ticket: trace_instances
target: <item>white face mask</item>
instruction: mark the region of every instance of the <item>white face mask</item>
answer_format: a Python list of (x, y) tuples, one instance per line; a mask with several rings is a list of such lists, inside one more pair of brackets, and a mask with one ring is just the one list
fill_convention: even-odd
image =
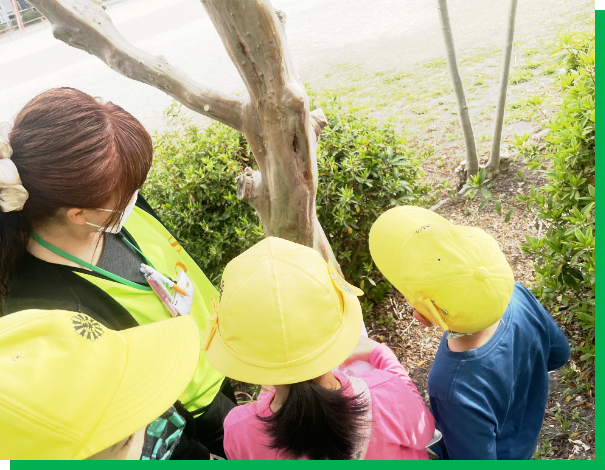
[[(131, 203), (125, 208), (123, 213), (118, 223), (106, 228), (86, 221), (86, 224), (97, 227), (98, 231), (103, 231), (107, 233), (117, 234), (122, 228), (125, 222), (132, 213), (137, 200), (138, 194), (138, 189), (134, 195)], [(96, 210), (108, 212), (117, 212), (116, 210), (106, 209), (101, 208)]]

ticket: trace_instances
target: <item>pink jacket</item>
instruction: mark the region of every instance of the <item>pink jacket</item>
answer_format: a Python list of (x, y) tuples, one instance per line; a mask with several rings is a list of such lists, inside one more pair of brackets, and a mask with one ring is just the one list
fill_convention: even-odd
[[(425, 447), (430, 441), (434, 432), (434, 422), (415, 386), (391, 350), (385, 345), (380, 345), (373, 350), (368, 360), (375, 369), (368, 372), (363, 372), (355, 375), (366, 382), (370, 391), (372, 404), (372, 424), (370, 441), (365, 460), (407, 460), (428, 458)], [(264, 424), (258, 419), (257, 415), (265, 417), (271, 414), (269, 407), (275, 392), (260, 394), (258, 401), (234, 408), (227, 416), (224, 423), (224, 447), (228, 458), (235, 460), (284, 460), (289, 458), (283, 453), (269, 448), (270, 441), (264, 430)], [(334, 374), (344, 389), (349, 383), (348, 376), (336, 370)]]

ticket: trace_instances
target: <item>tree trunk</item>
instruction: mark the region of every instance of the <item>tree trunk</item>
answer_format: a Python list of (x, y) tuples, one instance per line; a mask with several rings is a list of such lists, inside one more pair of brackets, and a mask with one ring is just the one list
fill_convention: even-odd
[(479, 166), (475, 140), (471, 121), (465, 96), (464, 89), (458, 68), (453, 37), (447, 7), (447, 0), (438, 0), (438, 6), (446, 50), (447, 60), (449, 70), (452, 81), (457, 103), (459, 117), (461, 122), (465, 142), (466, 158), (466, 170), (468, 175), (476, 175), (479, 169)]
[(238, 198), (254, 207), (268, 236), (276, 236), (317, 249), (325, 259), (338, 264), (316, 216), (315, 200), (318, 178), (316, 152), (321, 130), (327, 123), (321, 109), (310, 112), (307, 94), (294, 66), (285, 35), (285, 15), (276, 13), (269, 0), (202, 0), (203, 5), (217, 30), (228, 53), (246, 86), (249, 97), (241, 99), (198, 84), (162, 57), (156, 57), (133, 46), (119, 33), (98, 0), (30, 0), (35, 7), (51, 21), (55, 37), (74, 47), (82, 49), (98, 57), (115, 70), (128, 77), (151, 85), (167, 93), (189, 108), (241, 131), (247, 139), (260, 171), (246, 170), (237, 180)]
[(486, 174), (490, 178), (496, 175), (500, 172), (500, 150), (503, 124), (505, 108), (507, 88), (509, 76), (510, 65), (514, 36), (514, 32), (517, 4), (517, 0), (511, 0), (510, 2), (508, 19), (507, 36), (504, 50), (497, 105), (496, 110), (494, 130), (490, 158), (486, 166)]

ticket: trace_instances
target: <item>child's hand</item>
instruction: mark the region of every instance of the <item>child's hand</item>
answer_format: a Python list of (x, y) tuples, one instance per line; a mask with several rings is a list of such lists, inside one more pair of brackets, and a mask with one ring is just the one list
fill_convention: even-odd
[(359, 342), (349, 357), (344, 361), (343, 365), (345, 366), (350, 364), (358, 360), (367, 362), (370, 354), (376, 347), (381, 344), (364, 336), (360, 336)]

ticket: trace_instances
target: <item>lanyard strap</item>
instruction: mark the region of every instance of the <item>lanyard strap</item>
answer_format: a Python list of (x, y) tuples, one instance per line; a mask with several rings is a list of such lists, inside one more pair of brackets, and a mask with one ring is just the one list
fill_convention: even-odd
[[(112, 280), (130, 287), (141, 290), (149, 291), (151, 288), (147, 286), (143, 286), (117, 275), (96, 266), (66, 252), (42, 239), (36, 232), (32, 231), (31, 234), (32, 238), (43, 247), (71, 261), (87, 268)], [(128, 243), (136, 249), (129, 241)], [(140, 250), (136, 250), (140, 253)]]
[(120, 233), (118, 236), (133, 249), (142, 256), (142, 258), (146, 261), (148, 265), (155, 269), (155, 267), (151, 261), (144, 255), (142, 251), (133, 244), (125, 237)]

